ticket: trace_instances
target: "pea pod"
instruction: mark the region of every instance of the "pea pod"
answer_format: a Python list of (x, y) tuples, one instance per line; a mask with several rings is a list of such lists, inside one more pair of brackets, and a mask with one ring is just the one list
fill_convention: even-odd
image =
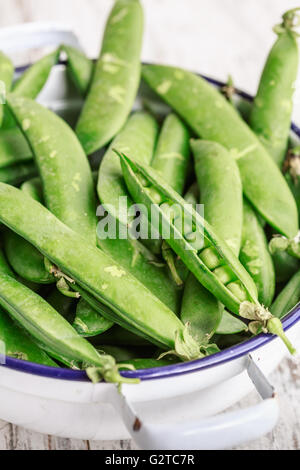
[(61, 220), (71, 228), (79, 232), (92, 242), (96, 244), (96, 207), (92, 174), (88, 161), (74, 133), (65, 122), (53, 113), (34, 101), (19, 97), (11, 94), (7, 99), (8, 106), (19, 126), (22, 130), (32, 150), (39, 170), (43, 185), (45, 202), (46, 206)]
[(4, 348), (4, 351), (7, 356), (51, 367), (58, 367), (56, 363), (50, 359), (46, 352), (39, 348), (26, 333), (13, 322), (8, 315), (0, 307), (0, 355), (2, 351), (1, 342)]
[(163, 265), (159, 264), (156, 258), (149, 250), (136, 240), (116, 240), (107, 238), (106, 240), (99, 240), (98, 242), (102, 250), (114, 259), (124, 268), (134, 276), (139, 279), (141, 283), (145, 285), (149, 290), (175, 313), (178, 314), (180, 309), (181, 295), (180, 290), (176, 288), (173, 281), (169, 278), (167, 268)]
[(139, 0), (117, 0), (109, 17), (104, 35), (103, 43), (100, 57), (96, 65), (90, 89), (76, 128), (76, 131), (86, 153), (91, 154), (104, 146), (118, 133), (125, 123), (135, 101), (140, 79), (140, 59), (143, 30), (143, 13)]
[(294, 31), (294, 22), (298, 8), (289, 11), (283, 15), (283, 22), (279, 27), (273, 28), (278, 37), (270, 52), (263, 71), (257, 95), (256, 96), (250, 117), (250, 125), (276, 163), (281, 168), (287, 151), (293, 107), (293, 96), (295, 89), (295, 84), (297, 79), (299, 60), (299, 52), (297, 42), (297, 35)]
[(181, 319), (184, 324), (189, 324), (191, 333), (197, 340), (199, 344), (207, 345), (216, 331), (221, 321), (224, 311), (224, 307), (209, 291), (205, 289), (193, 275), (190, 275), (185, 286), (181, 312)]
[(114, 360), (111, 356), (100, 355), (92, 345), (78, 335), (65, 319), (61, 316), (41, 297), (9, 276), (0, 273), (0, 305), (6, 310), (13, 319), (24, 327), (42, 346), (46, 351), (50, 351), (52, 356), (57, 357), (64, 356), (68, 359), (82, 362), (92, 366), (97, 366), (102, 373), (103, 378), (109, 381), (121, 383), (126, 380), (119, 375), (117, 367)]
[(185, 186), (189, 162), (190, 162), (189, 131), (179, 118), (174, 114), (169, 114), (165, 120), (160, 134), (156, 149), (151, 166), (157, 171), (158, 171), (165, 180), (174, 190), (180, 194), (182, 194)]
[(115, 325), (110, 329), (106, 332), (96, 337), (91, 339), (91, 342), (98, 347), (114, 345), (114, 346), (127, 347), (143, 347), (151, 345), (148, 341), (141, 337), (134, 334), (129, 331), (124, 329), (117, 325)]
[(21, 186), (21, 190), (23, 191), (35, 200), (42, 203), (43, 199), (43, 189), (40, 177), (36, 177), (23, 183)]
[(67, 298), (69, 297), (63, 296), (55, 287), (46, 298), (46, 301), (62, 316), (70, 323), (72, 324), (75, 314), (74, 315), (75, 307), (73, 299)]
[(299, 269), (299, 260), (291, 256), (284, 252), (279, 252), (272, 255), (276, 276), (276, 281), (279, 283), (288, 282), (291, 278)]
[(222, 233), (222, 237), (227, 244), (238, 257), (240, 249), (242, 235), (243, 203), (242, 186), (238, 166), (224, 147), (216, 143), (212, 142), (198, 140), (191, 143), (192, 148), (195, 159), (195, 170), (201, 194), (201, 202), (204, 206), (205, 218), (210, 225), (219, 233)]
[(30, 162), (25, 162), (5, 167), (0, 169), (0, 181), (9, 184), (16, 186), (28, 179), (32, 178), (36, 176), (38, 171), (36, 166), (33, 162), (29, 161)]
[(272, 305), (271, 310), (273, 315), (278, 318), (283, 318), (287, 314), (299, 303), (300, 299), (300, 271), (295, 274), (289, 282), (284, 288), (278, 296)]
[(14, 68), (12, 63), (9, 58), (0, 51), (0, 128), (3, 120), (3, 104), (5, 103), (6, 95), (10, 90), (11, 88), (14, 72)]
[(39, 60), (25, 71), (21, 76), (14, 84), (12, 88), (12, 92), (16, 95), (21, 96), (25, 98), (35, 99), (39, 94), (47, 81), (51, 71), (54, 65), (56, 65), (59, 59), (59, 54), (60, 50), (58, 49)]
[(86, 55), (79, 50), (70, 46), (64, 45), (60, 49), (65, 52), (67, 56), (67, 68), (69, 75), (82, 96), (85, 96), (89, 88), (92, 79), (92, 75), (94, 70), (94, 66), (93, 61), (89, 59)]
[[(190, 159), (189, 136), (189, 131), (179, 118), (174, 114), (169, 114), (163, 124), (158, 141), (151, 166), (156, 170), (172, 188), (182, 195), (186, 181)], [(182, 287), (183, 283), (177, 272), (176, 265), (175, 255), (165, 242), (162, 242), (162, 256), (166, 263), (175, 282), (178, 286)]]
[[(174, 191), (166, 184), (152, 168), (146, 168), (139, 164), (134, 162), (124, 155), (120, 155), (124, 177), (128, 188), (134, 200), (139, 204), (143, 204), (147, 211), (148, 215), (154, 216), (161, 221), (159, 229), (161, 233), (169, 234), (166, 240), (171, 247), (182, 260), (202, 285), (214, 295), (231, 311), (253, 321), (253, 330), (260, 331), (268, 331), (281, 337), (292, 354), (295, 350), (285, 336), (280, 322), (258, 303), (256, 286), (247, 272), (224, 241), (217, 235), (209, 224)], [(182, 222), (183, 215), (188, 217), (189, 227), (185, 224), (184, 232), (177, 222)], [(199, 234), (204, 233), (204, 243)]]
[(162, 348), (175, 350), (180, 357), (190, 359), (202, 356), (194, 339), (189, 335), (184, 326), (174, 313), (170, 310), (135, 278), (104, 253), (86, 241), (84, 237), (71, 230), (45, 208), (41, 205), (16, 188), (0, 183), (0, 221), (31, 243), (67, 276), (75, 281), (86, 291), (109, 308), (113, 313), (106, 312), (106, 317), (122, 326), (132, 327), (138, 331), (141, 336), (145, 335), (162, 346)]
[(18, 163), (22, 163), (30, 161), (33, 158), (31, 150), (26, 140), (19, 129), (16, 128), (12, 129), (0, 129), (0, 169), (14, 165)]
[[(198, 183), (201, 193), (201, 202), (204, 206), (206, 221), (212, 225), (215, 230), (222, 234), (227, 244), (237, 256), (240, 249), (242, 230), (242, 189), (238, 167), (224, 147), (212, 142), (194, 140), (191, 144), (195, 160), (195, 166)], [(211, 293), (201, 286), (195, 277), (191, 275), (187, 281), (185, 288), (181, 315), (181, 319), (185, 322), (189, 322), (194, 335), (203, 343), (208, 343), (216, 331), (224, 315), (224, 307)]]
[[(97, 189), (100, 201), (106, 209), (109, 204), (110, 214), (126, 226), (128, 223), (119, 209), (119, 202), (121, 197), (128, 197), (128, 192), (123, 178), (121, 166), (119, 159), (112, 149), (117, 149), (121, 151), (127, 150), (139, 161), (149, 164), (151, 163), (158, 133), (158, 125), (149, 113), (137, 112), (131, 116), (123, 129), (115, 139), (103, 158), (99, 171), (99, 176)], [(128, 203), (129, 207), (132, 203), (129, 199)]]
[(77, 304), (76, 315), (73, 324), (74, 329), (83, 337), (93, 337), (99, 335), (103, 333), (112, 327), (112, 322), (108, 320), (102, 316), (87, 303), (84, 299), (80, 299), (79, 303)]
[(204, 139), (217, 142), (225, 147), (237, 161), (240, 170), (244, 191), (247, 197), (258, 211), (269, 224), (285, 236), (294, 237), (298, 231), (298, 214), (294, 199), (283, 176), (256, 136), (233, 108), (220, 93), (202, 78), (184, 70), (166, 66), (148, 65), (143, 67), (143, 79), (188, 123), (198, 136)]
[(221, 321), (216, 331), (216, 335), (220, 335), (225, 336), (230, 335), (237, 334), (248, 331), (248, 327), (247, 324), (242, 321), (225, 310), (224, 310)]
[(240, 259), (242, 263), (254, 280), (258, 290), (258, 298), (261, 303), (267, 307), (271, 305), (275, 292), (275, 272), (272, 258), (269, 252), (266, 236), (253, 210), (248, 202), (244, 200), (243, 230), (242, 249), (241, 247)]
[(24, 239), (11, 231), (7, 231), (4, 236), (4, 240), (5, 252), (10, 264), (18, 275), (24, 279), (39, 284), (52, 284), (55, 282), (55, 278), (45, 270), (44, 259), (43, 255)]

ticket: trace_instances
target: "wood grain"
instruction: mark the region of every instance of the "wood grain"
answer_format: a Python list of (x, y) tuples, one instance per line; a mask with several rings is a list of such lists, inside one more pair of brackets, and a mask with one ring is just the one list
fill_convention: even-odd
[[(143, 60), (148, 61), (176, 64), (226, 80), (230, 73), (239, 87), (254, 93), (266, 55), (274, 39), (272, 28), (285, 10), (295, 6), (295, 0), (200, 0), (143, 0), (146, 16), (146, 27)], [(106, 16), (112, 4), (112, 0), (0, 0), (0, 27), (24, 22), (39, 21), (53, 21), (70, 25), (77, 34), (82, 44), (89, 55), (94, 57), (98, 54)], [(300, 449), (300, 360), (285, 359), (270, 379), (279, 393), (281, 405), (281, 420), (272, 434), (238, 449), (290, 449)], [(68, 450), (136, 449), (130, 441), (106, 442), (92, 442), (63, 439), (37, 434), (0, 421), (0, 449)], [(295, 100), (295, 117), (300, 122), (300, 85)], [(235, 407), (247, 407), (258, 399), (253, 394)]]

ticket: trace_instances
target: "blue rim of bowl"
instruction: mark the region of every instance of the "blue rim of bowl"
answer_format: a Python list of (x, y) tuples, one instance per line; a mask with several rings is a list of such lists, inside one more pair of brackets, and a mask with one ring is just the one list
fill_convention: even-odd
[[(149, 369), (134, 371), (122, 371), (121, 375), (127, 378), (138, 378), (144, 381), (149, 380), (168, 378), (197, 372), (227, 363), (231, 361), (236, 360), (264, 346), (277, 338), (273, 335), (261, 334), (242, 343), (208, 357), (190, 362), (167, 366)], [(89, 381), (85, 371), (72, 370), (63, 368), (55, 368), (8, 357), (6, 357), (6, 362), (2, 366), (14, 370), (48, 378), (72, 381)], [(283, 327), (286, 332), (300, 321), (300, 303), (287, 315), (283, 321)], [(203, 76), (208, 82), (218, 87), (224, 87), (224, 83), (210, 77)], [(254, 97), (240, 90), (236, 90), (236, 94), (248, 101), (252, 101)], [(300, 128), (293, 124), (291, 130), (300, 138)], [(16, 71), (20, 73), (25, 70), (28, 66), (23, 67), (19, 67)]]

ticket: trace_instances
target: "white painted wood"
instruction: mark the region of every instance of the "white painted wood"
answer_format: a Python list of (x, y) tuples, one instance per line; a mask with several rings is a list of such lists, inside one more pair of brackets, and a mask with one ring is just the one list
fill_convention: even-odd
[[(161, 62), (181, 66), (226, 80), (229, 73), (233, 76), (237, 86), (254, 93), (266, 55), (274, 39), (272, 27), (280, 18), (281, 12), (298, 4), (293, 0), (184, 0), (142, 0), (145, 8), (146, 18), (146, 28), (143, 55), (144, 61)], [(111, 0), (0, 0), (0, 27), (20, 23), (34, 21), (54, 21), (72, 26), (85, 49), (91, 57), (98, 55), (105, 19), (112, 4)], [(281, 404), (281, 420), (272, 434), (240, 449), (300, 449), (300, 360), (286, 359), (272, 376), (271, 380), (279, 393)], [(73, 450), (130, 449), (135, 448), (130, 441), (108, 442), (95, 442), (77, 441), (39, 435), (0, 421), (0, 449), (18, 449)], [(238, 405), (237, 408), (255, 403), (257, 397), (251, 396)], [(300, 85), (296, 98), (296, 110), (300, 117)]]

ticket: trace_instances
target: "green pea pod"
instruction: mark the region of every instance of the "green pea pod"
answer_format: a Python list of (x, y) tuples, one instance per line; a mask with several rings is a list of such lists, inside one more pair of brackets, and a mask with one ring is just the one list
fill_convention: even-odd
[(191, 334), (197, 339), (198, 343), (204, 345), (208, 344), (210, 340), (215, 333), (221, 321), (225, 307), (207, 290), (203, 287), (193, 275), (190, 275), (186, 283), (184, 293), (181, 312), (181, 319), (184, 324), (189, 324)]
[(0, 129), (0, 169), (14, 165), (18, 163), (22, 163), (27, 162), (33, 159), (32, 153), (30, 148), (26, 140), (18, 128), (11, 129)]
[(67, 56), (67, 70), (71, 79), (82, 96), (85, 96), (87, 93), (91, 82), (94, 69), (93, 61), (88, 58), (84, 53), (77, 49), (66, 45), (61, 46), (61, 50), (65, 52)]
[(0, 354), (5, 353), (5, 355), (11, 357), (47, 366), (58, 367), (56, 363), (50, 359), (46, 352), (39, 348), (29, 336), (11, 320), (9, 316), (0, 307)]
[(300, 299), (300, 270), (292, 278), (278, 296), (272, 305), (271, 310), (273, 315), (278, 318), (282, 318), (286, 315), (299, 303)]
[(74, 319), (75, 313), (74, 314), (75, 309), (74, 300), (62, 295), (55, 287), (51, 292), (46, 298), (46, 301), (61, 315), (70, 323), (72, 324)]
[(248, 327), (247, 324), (240, 320), (236, 317), (232, 315), (228, 312), (224, 310), (221, 321), (216, 331), (217, 336), (218, 335), (230, 335), (237, 334), (248, 331)]
[(0, 249), (0, 273), (3, 273), (11, 276), (15, 276), (14, 275), (11, 269), (3, 252), (1, 248)]
[(140, 79), (140, 59), (143, 30), (143, 12), (139, 0), (117, 0), (109, 17), (104, 36), (100, 57), (96, 65), (90, 89), (76, 128), (77, 135), (88, 155), (103, 147), (118, 133), (125, 123), (135, 101)]
[(268, 222), (272, 226), (282, 234), (291, 237), (295, 236), (298, 231), (298, 213), (294, 199), (284, 178), (280, 171), (258, 139), (234, 109), (219, 92), (202, 78), (184, 70), (166, 66), (148, 65), (143, 67), (143, 78), (191, 127), (201, 138), (217, 142), (227, 148), (237, 161), (240, 171), (245, 194), (257, 210)]
[(82, 362), (92, 366), (98, 367), (102, 374), (103, 378), (109, 381), (120, 383), (126, 380), (121, 377), (118, 372), (118, 368), (114, 360), (111, 356), (100, 355), (91, 344), (79, 336), (69, 323), (60, 315), (41, 297), (9, 276), (0, 273), (0, 305), (6, 310), (12, 318), (20, 324), (39, 342), (46, 351), (50, 351), (54, 357), (64, 356), (68, 359)]
[(292, 10), (283, 15), (283, 24), (273, 30), (279, 35), (271, 50), (263, 71), (257, 95), (256, 96), (250, 117), (250, 126), (257, 135), (277, 164), (281, 168), (287, 151), (293, 108), (293, 96), (295, 89), (295, 84), (297, 79), (299, 60), (299, 52), (297, 42), (297, 35), (293, 32), (294, 24), (294, 17), (296, 17), (296, 10)]
[(165, 120), (160, 134), (156, 149), (151, 166), (157, 171), (158, 171), (165, 180), (174, 190), (180, 194), (182, 194), (185, 186), (188, 168), (190, 160), (190, 154), (189, 139), (190, 135), (188, 130), (179, 118), (174, 114), (169, 114)]
[[(143, 166), (130, 160), (127, 156), (119, 154), (122, 164), (123, 173), (128, 189), (136, 203), (141, 204), (146, 208), (148, 216), (155, 216), (156, 220), (160, 220), (159, 229), (170, 246), (182, 260), (202, 285), (221, 301), (229, 310), (236, 314), (253, 321), (253, 327), (258, 332), (263, 331), (278, 335), (284, 342), (293, 355), (295, 350), (284, 334), (281, 322), (275, 318), (258, 302), (256, 286), (245, 269), (225, 242), (217, 235), (209, 224), (171, 188), (167, 185), (152, 168)], [(183, 216), (188, 218), (189, 226), (182, 231), (182, 220)], [(202, 238), (200, 234), (204, 234), (205, 244)]]
[(256, 284), (258, 292), (258, 298), (261, 303), (267, 307), (271, 305), (275, 292), (275, 273), (273, 261), (268, 249), (268, 245), (266, 236), (253, 210), (247, 201), (245, 199), (244, 204), (243, 229), (242, 249), (241, 247), (240, 259), (242, 263), (254, 280)]
[(51, 212), (19, 190), (11, 186), (0, 183), (0, 221), (31, 243), (67, 276), (75, 281), (85, 290), (112, 310), (115, 315), (105, 314), (108, 319), (127, 327), (133, 326), (141, 334), (146, 334), (156, 341), (165, 349), (172, 348), (181, 357), (187, 359), (202, 357), (199, 347), (195, 341), (188, 333), (182, 323), (171, 310), (158, 299), (135, 278), (104, 253), (86, 241), (84, 237), (71, 230), (56, 218)]
[(29, 162), (21, 163), (9, 166), (4, 168), (0, 168), (0, 182), (1, 182), (16, 186), (28, 179), (32, 178), (36, 176), (38, 172), (36, 165), (30, 161)]
[(112, 327), (112, 322), (103, 317), (104, 316), (99, 315), (97, 311), (93, 310), (89, 304), (82, 298), (77, 305), (76, 314), (73, 324), (74, 329), (83, 337), (93, 337), (99, 335), (103, 333)]
[[(97, 189), (100, 201), (106, 209), (109, 204), (111, 215), (125, 225), (127, 225), (127, 219), (124, 219), (123, 214), (119, 209), (119, 203), (120, 197), (129, 197), (128, 192), (123, 177), (120, 161), (112, 149), (117, 149), (121, 151), (127, 149), (139, 161), (149, 164), (151, 163), (158, 133), (158, 126), (155, 120), (150, 114), (143, 112), (137, 112), (132, 115), (121, 132), (115, 139), (103, 158), (99, 171), (99, 176)], [(129, 199), (128, 203), (129, 207), (132, 203)]]
[(109, 346), (111, 345), (125, 347), (136, 347), (153, 346), (149, 342), (140, 336), (134, 334), (129, 331), (124, 329), (117, 325), (115, 325), (110, 329), (106, 332), (96, 337), (91, 339), (92, 343), (100, 347), (105, 346)]
[(0, 51), (0, 128), (3, 120), (3, 105), (6, 99), (6, 94), (10, 91), (13, 79), (14, 71), (14, 67), (12, 63), (9, 58)]
[(38, 202), (42, 203), (43, 199), (43, 189), (41, 179), (37, 177), (23, 183), (21, 186), (21, 190)]
[(122, 362), (128, 364), (127, 360), (128, 361), (134, 360), (138, 357), (145, 358), (150, 357), (149, 348), (138, 347), (136, 348), (129, 348), (107, 345), (97, 347), (98, 352), (103, 352), (112, 356), (113, 356), (118, 363)]
[(39, 60), (25, 71), (21, 77), (15, 82), (12, 88), (12, 92), (16, 95), (21, 96), (25, 98), (35, 99), (39, 94), (43, 88), (47, 81), (51, 71), (54, 66), (58, 63), (60, 50), (58, 49)]
[(276, 281), (279, 283), (284, 283), (288, 282), (291, 278), (299, 269), (299, 260), (291, 256), (284, 252), (278, 252), (272, 256), (275, 269), (276, 276)]
[(28, 242), (12, 231), (7, 231), (4, 236), (4, 240), (5, 252), (10, 264), (18, 275), (24, 279), (39, 284), (53, 284), (55, 280), (54, 276), (50, 274), (45, 270), (44, 259), (43, 255)]
[(10, 94), (7, 99), (8, 106), (19, 126), (22, 130), (33, 152), (43, 184), (45, 204), (56, 216), (72, 229), (79, 232), (92, 242), (96, 244), (96, 207), (92, 174), (88, 161), (75, 135), (69, 126), (59, 117), (36, 102)]
[[(156, 149), (151, 166), (157, 171), (172, 188), (182, 195), (185, 186), (190, 160), (189, 136), (189, 131), (179, 118), (174, 114), (169, 114), (163, 124)], [(162, 244), (162, 256), (165, 261), (176, 284), (180, 287), (184, 284), (177, 271), (175, 255), (164, 241)]]
[[(201, 193), (201, 202), (204, 206), (206, 221), (211, 224), (216, 231), (221, 233), (228, 246), (238, 255), (240, 248), (242, 232), (242, 187), (238, 167), (225, 148), (216, 143), (204, 141), (192, 141), (191, 145), (195, 159), (196, 174)], [(189, 322), (194, 335), (203, 342), (208, 343), (216, 331), (223, 317), (224, 307), (212, 294), (199, 284), (196, 278), (191, 275), (185, 287), (181, 317), (184, 322)]]
[(199, 187), (201, 194), (201, 203), (204, 204), (205, 218), (210, 225), (219, 233), (222, 233), (222, 237), (227, 244), (238, 257), (240, 249), (242, 234), (243, 206), (243, 199), (242, 186), (238, 166), (224, 147), (214, 142), (211, 142), (198, 140), (191, 143), (195, 159), (195, 168)]
[(139, 280), (143, 284), (158, 298), (175, 313), (178, 314), (180, 310), (181, 296), (180, 290), (176, 288), (173, 281), (169, 277), (166, 267), (158, 263), (156, 258), (149, 250), (136, 240), (116, 240), (107, 238), (107, 239), (98, 241), (101, 249), (114, 259), (124, 268)]

